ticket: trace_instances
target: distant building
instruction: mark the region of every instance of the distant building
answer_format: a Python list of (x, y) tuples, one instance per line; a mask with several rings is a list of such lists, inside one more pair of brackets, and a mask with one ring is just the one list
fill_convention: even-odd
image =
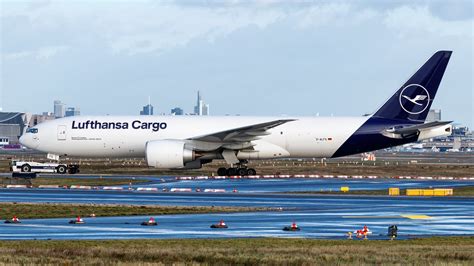
[(140, 115), (153, 115), (153, 106), (150, 104), (143, 106), (143, 110), (141, 112), (140, 110)]
[(30, 115), (18, 112), (0, 112), (0, 136), (5, 142), (8, 138), (9, 144), (18, 144), (19, 137), (23, 134), (28, 124)]
[(172, 109), (171, 110), (171, 114), (174, 115), (183, 115), (184, 113), (183, 109), (179, 108), (180, 107), (176, 107)]
[(457, 125), (455, 126), (453, 126), (453, 133), (452, 135), (456, 137), (464, 137), (468, 135), (469, 135), (469, 128), (467, 126), (463, 126)]
[(439, 109), (430, 109), (426, 119), (426, 122), (441, 121), (441, 110)]
[(80, 115), (80, 111), (79, 108), (72, 107), (68, 107), (65, 112), (65, 116), (67, 117), (74, 116), (78, 116)]
[(209, 115), (209, 104), (205, 104), (201, 97), (200, 91), (198, 91), (197, 94), (197, 102), (195, 107), (194, 108), (194, 114), (197, 115)]
[(54, 114), (55, 118), (61, 118), (65, 116), (65, 104), (64, 104), (59, 100), (55, 100), (54, 103)]
[(32, 115), (30, 120), (29, 121), (28, 125), (29, 127), (33, 127), (36, 126), (36, 125), (49, 120), (54, 120), (55, 118), (54, 114), (50, 112), (43, 112), (43, 114), (36, 114)]
[(197, 93), (197, 102), (194, 108), (194, 114), (199, 115), (201, 115), (202, 111), (202, 102), (200, 92), (199, 90)]
[(204, 104), (202, 107), (202, 115), (206, 116), (209, 115), (209, 104)]

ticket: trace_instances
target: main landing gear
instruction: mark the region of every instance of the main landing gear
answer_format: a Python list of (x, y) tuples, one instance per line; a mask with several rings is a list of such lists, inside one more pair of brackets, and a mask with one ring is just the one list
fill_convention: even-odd
[(240, 168), (233, 167), (229, 168), (220, 168), (217, 170), (217, 174), (220, 176), (243, 176), (256, 175), (256, 170), (252, 168)]
[(216, 173), (220, 176), (249, 176), (256, 175), (256, 170), (252, 168), (248, 168), (247, 165), (247, 161), (241, 161), (240, 163), (236, 164), (236, 167), (224, 168), (225, 167), (219, 168)]

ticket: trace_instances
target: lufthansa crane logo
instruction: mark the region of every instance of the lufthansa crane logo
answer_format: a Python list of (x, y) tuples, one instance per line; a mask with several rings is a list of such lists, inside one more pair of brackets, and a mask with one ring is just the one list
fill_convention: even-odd
[(403, 110), (410, 114), (419, 114), (425, 111), (429, 105), (430, 100), (430, 96), (426, 88), (418, 84), (410, 84), (403, 88), (399, 96), (399, 103)]

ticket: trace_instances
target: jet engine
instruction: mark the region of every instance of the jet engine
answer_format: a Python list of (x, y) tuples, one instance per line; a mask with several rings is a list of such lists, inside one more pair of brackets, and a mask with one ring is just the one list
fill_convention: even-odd
[(147, 142), (146, 147), (146, 159), (148, 166), (158, 168), (170, 169), (175, 168), (185, 168), (187, 163), (195, 161), (196, 157), (195, 152), (185, 147), (185, 142), (180, 140), (156, 140)]

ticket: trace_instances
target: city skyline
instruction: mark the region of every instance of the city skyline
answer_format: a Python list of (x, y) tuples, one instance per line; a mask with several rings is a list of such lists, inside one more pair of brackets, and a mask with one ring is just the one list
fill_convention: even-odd
[(49, 108), (51, 102), (56, 99), (81, 107), (82, 114), (91, 115), (135, 115), (146, 96), (159, 100), (159, 113), (166, 112), (179, 105), (189, 112), (195, 99), (196, 88), (200, 88), (212, 106), (212, 115), (285, 115), (356, 116), (374, 112), (401, 84), (437, 50), (454, 50), (453, 55), (432, 107), (443, 110), (443, 119), (473, 127), (473, 25), (472, 2), (460, 0), (453, 4), (436, 1), (402, 1), (383, 3), (377, 1), (299, 2), (291, 5), (284, 1), (229, 2), (197, 1), (192, 3), (174, 2), (166, 4), (115, 2), (90, 3), (82, 2), (69, 3), (52, 1), (48, 2), (1, 2), (2, 59), (0, 105), (4, 111), (39, 113)]

